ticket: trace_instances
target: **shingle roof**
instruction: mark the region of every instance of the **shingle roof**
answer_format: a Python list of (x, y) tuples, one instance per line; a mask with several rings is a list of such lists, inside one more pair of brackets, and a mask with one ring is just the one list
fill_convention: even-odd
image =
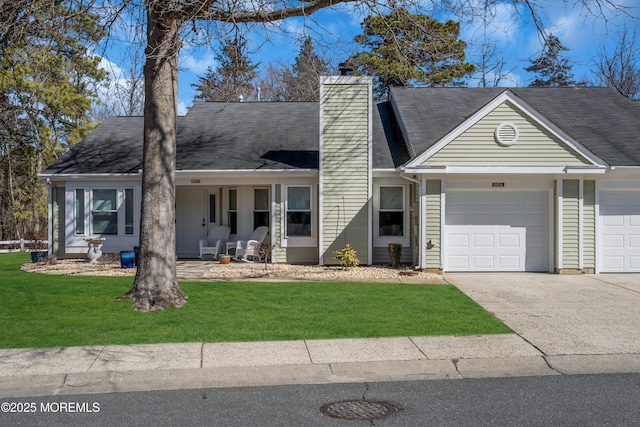
[(143, 117), (115, 117), (107, 120), (50, 166), (42, 173), (49, 174), (83, 174), (87, 173), (104, 174), (136, 173), (142, 166)]
[(230, 103), (204, 102), (195, 104), (184, 118), (178, 134), (177, 170), (236, 170), (310, 168), (318, 169), (319, 108), (317, 103)]
[[(184, 117), (178, 117), (176, 170), (213, 170), (318, 169), (319, 153), (319, 103), (228, 103), (204, 102), (195, 104)], [(143, 121), (142, 117), (119, 117), (107, 120), (92, 133), (55, 163), (45, 170), (44, 174), (63, 173), (136, 173), (141, 167), (142, 155)], [(384, 102), (373, 109), (374, 168), (395, 168), (409, 159), (402, 149), (403, 143), (395, 130), (390, 109)]]
[[(408, 141), (418, 156), (507, 89), (596, 155), (612, 166), (640, 166), (640, 105), (604, 88), (395, 88), (391, 90), (393, 109), (388, 101), (373, 105), (373, 169), (394, 169), (410, 160), (397, 123), (403, 123)], [(219, 103), (195, 103), (186, 116), (178, 118), (177, 151), (177, 170), (289, 170), (318, 168), (319, 134), (319, 105), (314, 103)], [(43, 174), (135, 173), (142, 167), (143, 117), (118, 117), (109, 119), (47, 169)]]
[(392, 102), (406, 131), (406, 137), (417, 155), (425, 151), (495, 98), (506, 90), (529, 105), (580, 144), (612, 166), (640, 166), (640, 105), (607, 88), (586, 87), (581, 88), (392, 88), (391, 93)]

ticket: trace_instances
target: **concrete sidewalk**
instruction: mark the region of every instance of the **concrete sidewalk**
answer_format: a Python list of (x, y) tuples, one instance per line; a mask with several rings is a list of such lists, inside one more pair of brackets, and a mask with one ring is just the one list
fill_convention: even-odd
[(0, 397), (15, 397), (103, 393), (133, 391), (299, 384), (314, 384), (493, 377), (623, 372), (640, 372), (640, 354), (546, 356), (515, 333), (502, 335), (451, 337), (417, 337), (240, 343), (200, 343), (24, 349), (0, 350)]
[(239, 343), (201, 343), (75, 347), (34, 349), (0, 349), (0, 397), (64, 395), (132, 391), (298, 384), (313, 384), (516, 376), (640, 372), (640, 275), (561, 276), (546, 274), (453, 274), (444, 277), (513, 329), (514, 334), (455, 337), (415, 337)]

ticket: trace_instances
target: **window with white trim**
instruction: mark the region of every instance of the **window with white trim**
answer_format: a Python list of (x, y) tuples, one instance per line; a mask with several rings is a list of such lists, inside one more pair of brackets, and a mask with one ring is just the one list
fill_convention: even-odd
[(270, 220), (270, 204), (269, 189), (265, 188), (254, 188), (254, 201), (253, 224), (254, 229), (255, 229), (261, 226), (269, 226)]
[(238, 216), (237, 209), (237, 189), (228, 189), (228, 203), (229, 203), (227, 215), (228, 217), (228, 225), (231, 230), (231, 234), (237, 234), (237, 220)]
[(117, 189), (92, 189), (92, 230), (93, 234), (106, 235), (118, 235), (118, 214)]
[(404, 186), (380, 186), (379, 189), (378, 232), (379, 237), (405, 237), (405, 221), (404, 198)]
[(75, 210), (75, 234), (80, 235), (85, 235), (85, 189), (75, 189), (75, 198), (74, 202)]
[(130, 235), (134, 234), (134, 191), (131, 187), (124, 190), (125, 200), (125, 234)]
[(285, 234), (286, 238), (295, 237), (312, 237), (312, 219), (311, 196), (311, 186), (289, 186), (287, 188)]

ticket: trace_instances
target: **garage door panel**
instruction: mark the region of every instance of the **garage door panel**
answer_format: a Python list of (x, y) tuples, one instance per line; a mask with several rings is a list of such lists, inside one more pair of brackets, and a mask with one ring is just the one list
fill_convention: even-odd
[(640, 192), (604, 191), (600, 193), (600, 222), (601, 228), (600, 232), (602, 244), (600, 248), (601, 254), (601, 272), (640, 272)]
[(603, 247), (606, 248), (624, 248), (624, 235), (620, 235), (608, 234), (604, 236), (603, 241)]
[(451, 247), (458, 248), (468, 248), (469, 246), (469, 235), (467, 234), (460, 234), (452, 233), (449, 237), (449, 244)]
[(495, 266), (494, 265), (494, 257), (492, 256), (482, 256), (478, 255), (473, 257), (473, 267), (478, 270), (493, 270)]
[(521, 243), (520, 234), (500, 234), (499, 239), (499, 246), (502, 248), (518, 248)]
[(473, 237), (474, 244), (474, 248), (490, 248), (494, 247), (495, 243), (494, 242), (494, 235), (492, 234), (475, 234)]
[[(501, 192), (492, 193), (464, 192), (447, 194), (445, 210), (446, 216), (445, 238), (446, 250), (446, 263), (445, 268), (451, 271), (549, 271), (549, 191)], [(470, 246), (464, 246), (459, 243), (463, 235), (467, 235)], [(466, 212), (473, 212), (469, 215), (462, 215)], [(468, 222), (462, 222), (463, 216)]]
[(603, 224), (604, 226), (613, 227), (623, 227), (624, 225), (624, 217), (622, 214), (608, 213), (610, 214), (605, 214), (603, 217)]
[(467, 256), (450, 256), (449, 259), (450, 268), (456, 271), (460, 271), (469, 270), (469, 257)]
[(514, 270), (516, 271), (521, 269), (522, 267), (520, 263), (520, 257), (512, 255), (504, 255), (499, 258), (499, 263), (500, 269), (507, 270)]
[(610, 255), (604, 255), (604, 263), (603, 268), (608, 271), (623, 271), (625, 264), (624, 256), (620, 255), (616, 256)]

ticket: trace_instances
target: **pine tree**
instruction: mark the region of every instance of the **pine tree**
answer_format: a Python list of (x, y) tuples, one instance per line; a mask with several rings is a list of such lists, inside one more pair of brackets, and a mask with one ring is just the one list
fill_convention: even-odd
[(283, 77), (283, 81), (285, 85), (285, 101), (299, 101), (306, 102), (319, 100), (319, 82), (320, 76), (328, 74), (330, 70), (328, 61), (323, 58), (315, 51), (312, 38), (308, 36), (303, 39), (298, 55), (290, 69), (284, 70)]
[(569, 51), (561, 42), (557, 36), (550, 35), (546, 41), (541, 56), (533, 60), (531, 66), (525, 68), (525, 71), (536, 73), (536, 77), (529, 86), (532, 87), (573, 87), (579, 85), (573, 78), (571, 71), (572, 67), (566, 57), (562, 55), (562, 51)]
[(251, 100), (255, 99), (256, 89), (254, 83), (257, 77), (257, 69), (260, 64), (252, 64), (246, 52), (246, 40), (237, 37), (225, 41), (220, 53), (215, 56), (220, 65), (214, 71), (210, 66), (204, 77), (199, 77), (199, 84), (192, 84), (198, 90), (194, 100), (203, 101), (217, 101), (230, 102), (246, 100)]
[(46, 190), (38, 178), (38, 173), (65, 150), (79, 141), (95, 127), (90, 116), (91, 104), (96, 98), (95, 85), (105, 77), (104, 71), (98, 68), (100, 58), (92, 54), (92, 45), (105, 36), (98, 15), (85, 10), (80, 3), (16, 1), (2, 3), (0, 11), (0, 115), (0, 235), (11, 239), (25, 237), (28, 231), (33, 237), (42, 238), (46, 231), (47, 213)]
[(462, 85), (461, 79), (470, 76), (475, 70), (475, 66), (465, 61), (466, 42), (459, 40), (460, 24), (454, 21), (440, 22), (426, 15), (412, 14), (405, 9), (397, 9), (385, 16), (370, 16), (365, 19), (363, 25), (364, 34), (357, 36), (355, 41), (367, 49), (351, 59), (363, 74), (374, 76), (376, 97), (385, 97), (390, 86), (439, 86)]

